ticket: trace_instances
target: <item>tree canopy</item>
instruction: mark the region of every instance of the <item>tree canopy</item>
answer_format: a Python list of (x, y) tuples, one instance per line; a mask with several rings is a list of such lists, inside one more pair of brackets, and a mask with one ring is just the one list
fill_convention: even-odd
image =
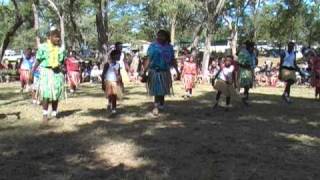
[[(267, 42), (277, 46), (282, 45), (291, 40), (310, 46), (320, 44), (320, 2), (316, 0), (232, 0), (224, 1), (221, 11), (214, 17), (211, 13), (217, 13), (217, 6), (211, 5), (220, 2), (216, 0), (131, 0), (104, 0), (107, 5), (103, 9), (105, 25), (105, 32), (107, 44), (119, 41), (131, 43), (140, 40), (152, 41), (158, 29), (168, 29), (171, 33), (172, 42), (178, 45), (181, 42), (193, 43), (196, 39), (196, 44), (203, 43), (208, 36), (206, 32), (209, 28), (213, 35), (210, 39), (211, 42), (215, 40), (231, 40), (234, 46), (247, 39)], [(43, 41), (50, 26), (54, 25), (60, 27), (64, 24), (66, 45), (75, 48), (99, 48), (97, 27), (102, 23), (97, 21), (97, 5), (101, 0), (53, 0), (12, 0), (7, 3), (0, 3), (0, 39), (3, 45), (6, 37), (10, 42), (8, 46), (14, 49), (22, 49), (26, 47), (32, 47), (36, 46), (35, 36), (39, 35)], [(32, 13), (33, 4), (37, 9), (39, 29), (34, 28), (35, 17)], [(8, 32), (14, 35), (8, 38)], [(12, 32), (13, 25), (17, 31)]]

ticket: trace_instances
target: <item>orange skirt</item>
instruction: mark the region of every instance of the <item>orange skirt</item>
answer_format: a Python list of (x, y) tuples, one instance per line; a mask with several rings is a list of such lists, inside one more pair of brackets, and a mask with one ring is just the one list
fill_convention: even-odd
[(122, 91), (120, 85), (115, 81), (105, 81), (105, 92), (106, 96), (116, 95), (119, 98), (123, 97), (122, 96)]

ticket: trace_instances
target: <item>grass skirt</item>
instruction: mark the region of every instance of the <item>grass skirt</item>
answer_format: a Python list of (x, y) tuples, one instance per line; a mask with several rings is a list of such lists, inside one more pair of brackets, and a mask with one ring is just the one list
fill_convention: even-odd
[(70, 86), (74, 86), (78, 87), (80, 83), (80, 72), (76, 71), (70, 71), (67, 76), (68, 78), (68, 82)]
[(295, 70), (283, 69), (281, 71), (281, 80), (286, 82), (287, 81), (292, 80), (292, 81), (296, 82), (296, 72)]
[(246, 87), (252, 87), (253, 85), (253, 73), (251, 69), (240, 68), (239, 77), (240, 84), (239, 82), (239, 84), (241, 88)]
[(234, 89), (232, 85), (233, 84), (227, 84), (225, 81), (221, 80), (217, 80), (215, 83), (214, 88), (215, 89), (218, 91), (222, 92), (222, 95), (223, 93), (226, 97), (230, 97), (234, 91)]
[(112, 95), (116, 95), (119, 99), (121, 99), (123, 95), (121, 87), (116, 81), (105, 81), (105, 95), (108, 97)]
[(41, 68), (40, 73), (40, 80), (39, 91), (40, 99), (43, 100), (56, 101), (64, 98), (64, 76), (61, 72), (57, 73), (56, 73), (51, 69), (45, 68)]
[(193, 89), (195, 85), (195, 76), (191, 74), (186, 74), (183, 76), (183, 80), (184, 84), (186, 90)]
[(149, 70), (148, 75), (147, 87), (148, 93), (151, 96), (162, 96), (169, 95), (173, 92), (172, 89), (172, 80), (170, 71), (161, 71)]

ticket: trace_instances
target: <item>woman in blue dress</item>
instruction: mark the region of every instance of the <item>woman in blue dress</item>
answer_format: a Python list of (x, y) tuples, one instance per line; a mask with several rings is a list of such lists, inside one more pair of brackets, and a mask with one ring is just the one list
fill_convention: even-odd
[(164, 108), (165, 98), (166, 95), (170, 95), (172, 90), (172, 80), (171, 76), (170, 69), (174, 64), (174, 52), (173, 47), (170, 43), (170, 33), (164, 30), (160, 30), (157, 34), (157, 38), (155, 42), (154, 42), (149, 46), (147, 54), (148, 58), (147, 68), (146, 68), (145, 72), (148, 72), (147, 89), (150, 96), (154, 96), (154, 105), (153, 114), (158, 116), (159, 110), (162, 110)]

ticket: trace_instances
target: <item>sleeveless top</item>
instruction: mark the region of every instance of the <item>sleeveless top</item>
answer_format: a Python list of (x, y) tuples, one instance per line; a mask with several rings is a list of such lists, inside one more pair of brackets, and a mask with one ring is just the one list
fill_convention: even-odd
[(289, 53), (289, 51), (288, 53), (286, 50), (285, 55), (282, 66), (285, 67), (289, 67), (289, 68), (293, 67), (291, 68), (295, 67), (294, 63), (296, 59), (296, 56), (294, 52)]
[(23, 70), (31, 70), (33, 66), (34, 62), (34, 58), (32, 57), (31, 56), (28, 60), (24, 55), (23, 58), (20, 69)]

